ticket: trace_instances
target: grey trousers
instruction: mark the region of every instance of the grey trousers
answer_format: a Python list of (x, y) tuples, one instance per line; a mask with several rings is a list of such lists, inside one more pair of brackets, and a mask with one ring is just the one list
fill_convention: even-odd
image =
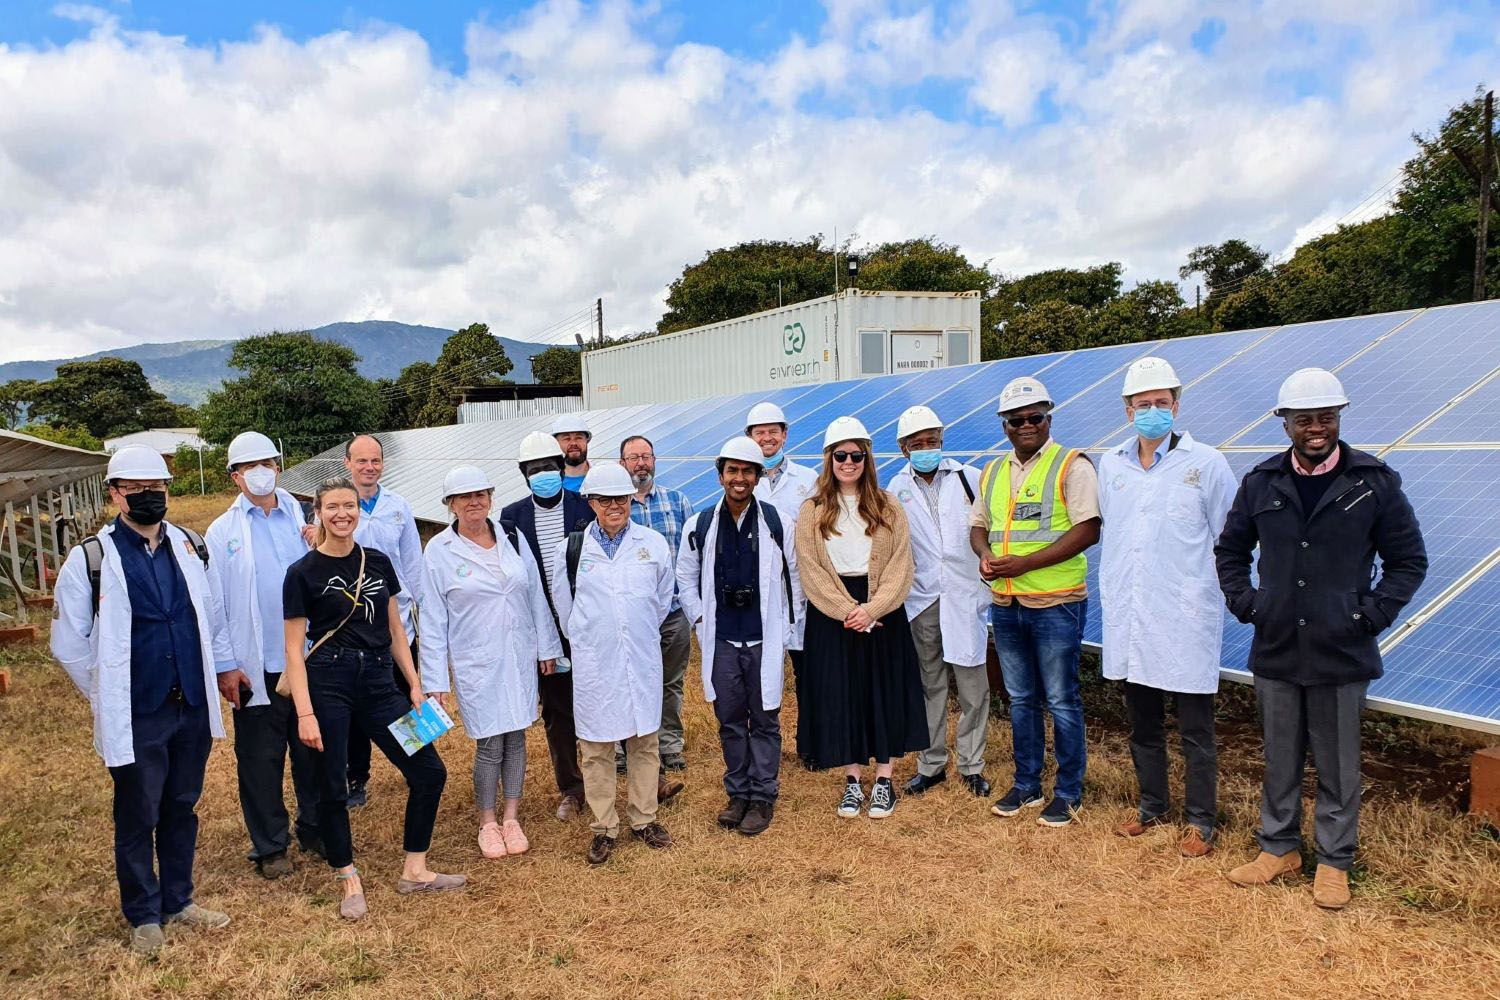
[(950, 665), (943, 660), (939, 599), (911, 620), (911, 632), (920, 667), (925, 704), (929, 747), (918, 754), (918, 773), (931, 777), (945, 770), (949, 757), (947, 749), (949, 674), (953, 676), (959, 707), (959, 716), (955, 745), (960, 775), (978, 774), (983, 771), (989, 708), (989, 690), (987, 672), (983, 664), (972, 667)]
[(660, 636), (663, 665), (663, 693), (661, 725), (659, 735), (659, 750), (661, 755), (684, 753), (684, 733), (682, 719), (685, 677), (691, 649), (692, 628), (681, 609), (670, 613), (661, 625)]
[(1317, 775), (1315, 834), (1317, 863), (1348, 871), (1355, 855), (1361, 792), (1360, 743), (1360, 718), (1368, 683), (1363, 681), (1344, 684), (1305, 686), (1256, 676), (1254, 682), (1263, 728), (1265, 764), (1258, 840), (1263, 851), (1279, 857), (1299, 848), (1301, 842), (1302, 784), (1307, 753), (1310, 748)]
[(778, 799), (781, 739), (778, 709), (767, 710), (762, 707), (761, 682), (761, 649), (759, 645), (739, 647), (719, 638), (715, 644), (711, 675), (715, 693), (714, 706), (725, 764), (725, 790), (729, 798), (773, 803)]

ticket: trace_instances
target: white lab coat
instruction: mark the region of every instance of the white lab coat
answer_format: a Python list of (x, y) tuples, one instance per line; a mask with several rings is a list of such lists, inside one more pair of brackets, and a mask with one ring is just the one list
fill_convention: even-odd
[[(762, 708), (769, 711), (779, 708), (782, 698), (784, 653), (794, 625), (788, 618), (786, 585), (782, 571), (783, 552), (776, 544), (764, 517), (758, 514), (758, 584), (761, 597), (760, 614), (762, 641), (760, 645), (760, 679)], [(676, 566), (677, 589), (682, 608), (689, 621), (695, 622), (701, 654), (701, 671), (706, 701), (713, 702), (716, 696), (711, 677), (715, 647), (717, 592), (715, 577), (716, 545), (722, 499), (714, 508), (701, 553), (690, 544), (690, 537), (697, 520), (696, 516), (685, 526)], [(787, 546), (785, 555), (791, 581), (791, 598), (793, 607), (804, 601), (796, 568), (794, 540), (783, 524), (783, 539)]]
[(428, 543), (425, 552), (420, 644), (421, 685), (424, 693), (449, 691), (449, 665), (465, 730), (475, 740), (527, 728), (538, 717), (538, 661), (562, 656), (562, 648), (530, 546), (523, 542), (518, 553), (497, 521), (491, 520), (497, 544), (477, 559), (474, 545), (459, 537), (451, 525)]
[(1218, 582), (1213, 551), (1238, 486), (1225, 458), (1214, 448), (1196, 442), (1184, 432), (1176, 448), (1167, 452), (1147, 471), (1131, 453), (1138, 447), (1136, 435), (1102, 455), (1099, 467), (1102, 548), (1100, 562), (1100, 598), (1103, 626), (1103, 676), (1166, 691), (1203, 694), (1218, 691), (1224, 601)]
[(401, 587), (397, 603), (408, 642), (415, 638), (415, 626), (411, 609), (421, 601), (423, 577), (423, 554), (420, 537), (412, 510), (403, 497), (381, 487), (373, 511), (367, 514), (362, 509), (353, 538), (358, 544), (381, 551), (390, 559)]
[(569, 589), (566, 568), (567, 537), (558, 543), (552, 558), (551, 580), (557, 581), (553, 593), (559, 620), (571, 650), (575, 727), (580, 740), (611, 742), (659, 731), (664, 681), (659, 629), (670, 610), (674, 592), (673, 559), (667, 542), (660, 533), (631, 521), (613, 560), (606, 557), (590, 526), (586, 531), (578, 567), (576, 596)]
[(928, 500), (909, 463), (891, 480), (887, 490), (903, 504), (907, 514), (914, 562), (913, 585), (903, 606), (910, 621), (940, 598), (939, 617), (944, 661), (955, 666), (976, 667), (985, 664), (988, 616), (992, 601), (990, 588), (978, 575), (978, 558), (971, 549), (969, 515), (973, 504), (958, 477), (965, 476), (977, 497), (981, 471), (945, 457), (938, 468), (948, 471), (938, 481), (938, 518), (935, 522)]
[[(775, 482), (763, 476), (755, 488), (754, 495), (776, 507), (781, 519), (784, 537), (792, 548), (799, 513), (803, 502), (812, 496), (816, 489), (818, 474), (816, 469), (783, 459), (784, 470)], [(806, 601), (804, 596), (797, 596), (795, 610), (795, 624), (787, 648), (796, 651), (803, 650), (806, 618)], [(794, 566), (795, 595), (803, 594)]]
[[(252, 696), (244, 704), (248, 707), (269, 705), (264, 672), (263, 628), (258, 601), (252, 531), (249, 516), (250, 501), (241, 495), (211, 525), (203, 536), (210, 553), (209, 572), (215, 578), (221, 595), (229, 642), (236, 666), (250, 681)], [(299, 526), (305, 523), (300, 503), (288, 492), (278, 487), (275, 491), (278, 503)]]
[[(50, 644), (52, 653), (82, 693), (90, 699), (94, 723), (94, 747), (109, 768), (134, 763), (130, 660), (132, 611), (120, 557), (110, 536), (116, 527), (112, 521), (99, 530), (103, 551), (100, 579), (100, 613), (95, 623), (85, 554), (79, 546), (72, 547), (58, 576)], [(163, 521), (173, 553), (182, 572), (197, 619), (207, 709), (212, 737), (223, 738), (225, 732), (217, 695), (216, 664), (233, 660), (215, 579), (206, 572), (189, 538), (177, 527)]]

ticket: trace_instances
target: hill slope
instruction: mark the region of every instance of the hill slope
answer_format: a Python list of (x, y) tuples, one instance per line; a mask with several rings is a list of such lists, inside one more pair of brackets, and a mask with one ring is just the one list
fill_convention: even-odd
[[(172, 400), (197, 405), (227, 377), (241, 374), (227, 367), (234, 340), (193, 340), (164, 343), (151, 343), (89, 354), (80, 358), (0, 363), (0, 382), (18, 378), (51, 379), (58, 364), (73, 360), (88, 360), (109, 356), (138, 361), (153, 385)], [(387, 321), (337, 322), (310, 331), (314, 336), (352, 346), (360, 355), (359, 370), (368, 378), (394, 377), (407, 365), (419, 360), (434, 361), (452, 330)], [(518, 382), (533, 382), (528, 358), (552, 345), (499, 338), (514, 367), (509, 377)]]

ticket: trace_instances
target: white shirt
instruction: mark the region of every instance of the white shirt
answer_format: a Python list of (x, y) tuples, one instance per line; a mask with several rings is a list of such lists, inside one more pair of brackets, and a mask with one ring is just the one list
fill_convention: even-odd
[[(548, 561), (548, 555), (554, 551), (566, 534), (564, 516), (565, 499), (560, 495), (557, 502), (550, 508), (539, 505), (533, 498), (534, 518), (539, 552), (543, 554), (544, 561)], [(547, 576), (548, 592), (552, 590), (553, 582), (550, 576), (550, 566), (543, 566), (542, 570)]]
[(867, 574), (871, 549), (871, 538), (866, 532), (866, 524), (858, 510), (858, 496), (849, 494), (840, 494), (840, 507), (834, 523), (834, 532), (825, 542), (834, 569), (840, 576), (861, 576)]
[[(814, 469), (784, 458), (780, 473), (773, 479), (769, 476), (762, 477), (755, 488), (754, 496), (773, 505), (777, 509), (788, 549), (794, 548), (794, 541), (799, 513), (803, 502), (813, 495), (816, 487), (818, 472)], [(806, 613), (806, 597), (798, 597), (795, 609), (795, 625), (787, 649), (799, 652), (803, 647)], [(794, 564), (791, 571), (797, 584), (795, 593), (801, 595), (800, 580), (796, 580), (797, 569)]]
[(1218, 691), (1224, 604), (1212, 552), (1238, 486), (1224, 456), (1183, 433), (1176, 448), (1165, 451), (1148, 471), (1139, 464), (1136, 435), (1102, 455), (1099, 468), (1101, 518), (1100, 595), (1103, 623), (1103, 677), (1186, 694)]

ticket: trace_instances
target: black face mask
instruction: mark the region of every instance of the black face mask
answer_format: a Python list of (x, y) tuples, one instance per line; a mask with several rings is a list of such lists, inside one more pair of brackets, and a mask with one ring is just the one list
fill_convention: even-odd
[(163, 490), (146, 490), (126, 496), (126, 513), (131, 520), (140, 525), (153, 525), (163, 521), (167, 508), (167, 493)]

